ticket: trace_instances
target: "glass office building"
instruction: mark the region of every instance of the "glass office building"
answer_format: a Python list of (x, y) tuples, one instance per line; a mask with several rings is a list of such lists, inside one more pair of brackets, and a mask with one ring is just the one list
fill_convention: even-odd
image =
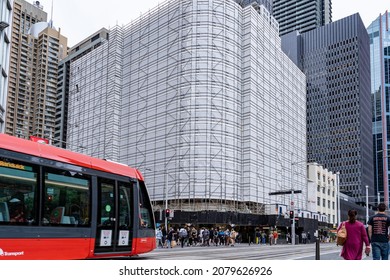
[[(305, 73), (307, 77), (307, 129), (308, 161), (319, 163), (329, 170), (335, 172), (340, 172), (340, 188), (342, 192), (354, 197), (359, 201), (365, 202), (366, 192), (366, 185), (373, 186), (372, 134), (371, 126), (370, 75), (369, 40), (367, 32), (359, 15), (355, 14), (311, 31), (298, 35), (294, 32), (282, 37), (284, 51), (289, 54)], [(370, 197), (374, 193), (372, 187), (368, 189)]]
[(375, 180), (374, 188), (379, 201), (384, 202), (388, 205), (389, 201), (389, 157), (390, 143), (389, 139), (390, 127), (390, 31), (389, 29), (390, 21), (388, 12), (387, 11), (371, 23), (367, 29), (370, 39), (371, 78), (371, 84), (373, 139)]

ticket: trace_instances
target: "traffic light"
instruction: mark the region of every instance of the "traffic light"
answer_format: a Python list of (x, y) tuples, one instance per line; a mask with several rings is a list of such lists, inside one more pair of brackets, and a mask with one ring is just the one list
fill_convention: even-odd
[(168, 218), (170, 217), (170, 209), (166, 209), (165, 212), (165, 217)]
[(299, 225), (299, 217), (295, 217), (297, 218), (294, 218), (295, 222), (295, 227), (297, 227), (298, 229)]
[(289, 215), (290, 219), (294, 219), (294, 211), (290, 210), (292, 211), (289, 211)]

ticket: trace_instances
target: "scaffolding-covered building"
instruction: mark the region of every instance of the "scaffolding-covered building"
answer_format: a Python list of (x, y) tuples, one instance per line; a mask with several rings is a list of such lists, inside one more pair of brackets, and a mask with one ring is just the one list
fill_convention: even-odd
[[(67, 141), (71, 149), (103, 158), (115, 160), (139, 168), (144, 175), (155, 209), (164, 209), (167, 202), (170, 209), (185, 211), (200, 211), (207, 210), (265, 214), (265, 205), (280, 203), (306, 210), (306, 81), (305, 76), (298, 68), (282, 51), (277, 22), (263, 6), (252, 5), (243, 8), (233, 0), (192, 0), (172, 1), (168, 0), (124, 27), (114, 27), (107, 42), (71, 64), (68, 127)], [(292, 189), (303, 191), (293, 197), (294, 205), (289, 195), (269, 196), (272, 191), (287, 191)]]

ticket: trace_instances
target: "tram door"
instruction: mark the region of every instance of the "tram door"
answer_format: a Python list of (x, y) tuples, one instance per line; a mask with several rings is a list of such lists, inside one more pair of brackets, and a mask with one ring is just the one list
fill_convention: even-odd
[(95, 244), (95, 253), (101, 253), (130, 252), (132, 243), (132, 220), (134, 204), (133, 203), (133, 191), (131, 183), (105, 179), (98, 179), (98, 203), (97, 228)]

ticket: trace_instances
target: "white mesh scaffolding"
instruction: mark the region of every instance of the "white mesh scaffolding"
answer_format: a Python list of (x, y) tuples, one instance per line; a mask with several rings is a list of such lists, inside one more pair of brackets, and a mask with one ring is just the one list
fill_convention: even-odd
[[(166, 1), (123, 28), (123, 44), (120, 67), (122, 71), (120, 105), (119, 109), (109, 103), (105, 110), (119, 111), (119, 161), (137, 167), (144, 173), (151, 197), (158, 208), (167, 199), (171, 209), (190, 210), (213, 210), (264, 213), (264, 204), (289, 203), (289, 198), (278, 196), (268, 196), (270, 192), (294, 188), (302, 190), (303, 194), (296, 196), (297, 204), (305, 210), (306, 165), (291, 164), (306, 158), (306, 138), (305, 77), (283, 53), (280, 46), (277, 23), (262, 6), (242, 8), (232, 0), (183, 0), (179, 1)], [(112, 134), (110, 123), (106, 121), (104, 131), (115, 139), (116, 128)], [(90, 126), (91, 134), (95, 134), (103, 128)], [(94, 91), (94, 85), (89, 84), (90, 92)], [(92, 63), (92, 55), (85, 63)], [(86, 120), (77, 118), (81, 122)]]

